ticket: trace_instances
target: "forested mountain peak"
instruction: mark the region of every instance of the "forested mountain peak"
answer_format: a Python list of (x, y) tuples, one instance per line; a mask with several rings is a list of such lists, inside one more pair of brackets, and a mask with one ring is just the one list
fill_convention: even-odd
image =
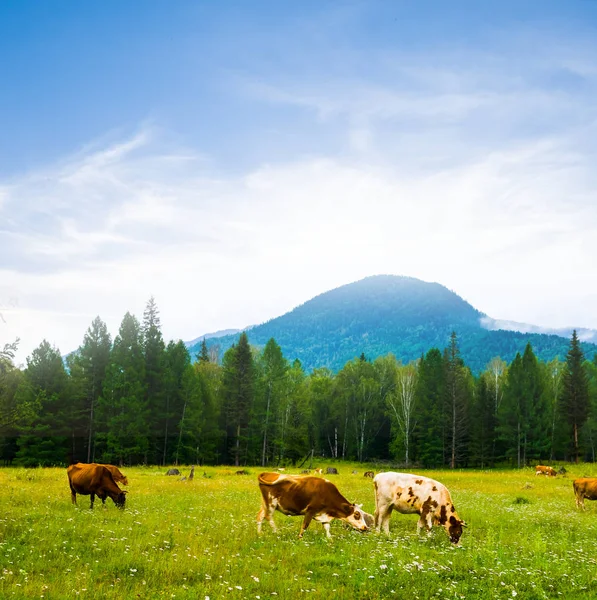
[[(251, 328), (249, 334), (250, 344), (263, 347), (272, 336), (280, 345), (285, 356), (292, 360), (298, 358), (307, 370), (325, 366), (337, 371), (349, 360), (364, 353), (366, 357), (372, 359), (390, 352), (403, 362), (416, 359), (433, 347), (443, 349), (448, 345), (452, 331), (457, 332), (464, 361), (477, 373), (496, 355), (510, 362), (530, 342), (542, 361), (565, 356), (568, 340), (560, 336), (512, 331), (489, 331), (480, 323), (488, 318), (455, 293), (439, 283), (426, 282), (412, 277), (389, 275), (375, 275), (331, 290), (319, 295), (281, 316)], [(208, 340), (208, 346), (218, 346), (220, 355), (237, 340), (238, 334)], [(590, 356), (597, 351), (597, 346), (585, 343), (584, 350)], [(193, 354), (199, 350), (199, 343), (188, 348)]]
[(357, 316), (365, 322), (370, 321), (369, 326), (376, 326), (376, 320), (383, 319), (405, 323), (418, 323), (424, 320), (446, 323), (477, 323), (483, 315), (458, 295), (439, 283), (423, 281), (413, 277), (390, 275), (377, 275), (368, 277), (353, 283), (347, 284), (321, 294), (303, 304), (280, 318), (291, 318), (305, 316), (325, 317), (326, 313), (343, 314), (350, 316)]

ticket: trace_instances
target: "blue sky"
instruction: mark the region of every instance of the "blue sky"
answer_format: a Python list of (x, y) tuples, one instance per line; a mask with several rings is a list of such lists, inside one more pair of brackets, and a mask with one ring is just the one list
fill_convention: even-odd
[[(20, 336), (22, 360), (45, 336), (65, 353), (77, 346), (96, 313), (106, 320), (114, 335), (126, 310), (140, 314), (150, 293), (156, 296), (166, 337), (190, 339), (206, 331), (260, 322), (282, 313), (322, 291), (376, 273), (403, 274), (441, 282), (493, 317), (552, 326), (597, 327), (595, 127), (597, 115), (597, 3), (587, 2), (269, 2), (8, 2), (0, 4), (0, 269), (0, 343)], [(235, 291), (248, 289), (240, 304)]]

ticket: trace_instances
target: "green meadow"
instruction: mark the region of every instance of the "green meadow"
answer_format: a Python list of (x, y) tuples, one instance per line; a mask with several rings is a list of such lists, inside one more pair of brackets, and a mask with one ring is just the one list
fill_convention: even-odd
[[(443, 529), (435, 528), (432, 537), (416, 535), (417, 515), (392, 515), (390, 538), (374, 533), (360, 534), (336, 520), (332, 525), (333, 541), (326, 541), (321, 524), (313, 523), (301, 541), (297, 540), (301, 519), (276, 513), (277, 536), (265, 522), (261, 537), (256, 534), (255, 518), (261, 503), (255, 476), (263, 469), (249, 468), (249, 475), (237, 476), (233, 467), (197, 468), (193, 482), (165, 476), (165, 468), (122, 468), (130, 482), (126, 509), (120, 512), (108, 498), (105, 509), (97, 498), (94, 510), (89, 511), (89, 497), (78, 497), (78, 507), (72, 505), (65, 469), (0, 468), (0, 598), (211, 598), (421, 598), (597, 598), (597, 502), (587, 501), (584, 514), (576, 510), (571, 480), (580, 475), (597, 476), (597, 466), (581, 465), (554, 479), (536, 477), (533, 470), (511, 471), (415, 471), (442, 481), (451, 492), (457, 512), (468, 524), (458, 548), (451, 545)], [(337, 464), (340, 474), (328, 476), (349, 500), (363, 503), (365, 511), (374, 513), (373, 486), (362, 465)]]

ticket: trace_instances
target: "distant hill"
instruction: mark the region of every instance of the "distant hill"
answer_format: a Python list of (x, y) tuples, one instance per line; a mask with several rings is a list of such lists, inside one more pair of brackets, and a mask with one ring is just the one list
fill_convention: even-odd
[[(252, 345), (263, 346), (273, 336), (289, 360), (299, 359), (307, 370), (323, 366), (337, 371), (348, 361), (364, 352), (370, 360), (390, 352), (403, 361), (416, 359), (433, 347), (443, 348), (447, 346), (452, 331), (456, 331), (463, 359), (474, 372), (482, 371), (493, 356), (500, 356), (510, 363), (517, 351), (522, 353), (527, 342), (531, 343), (536, 354), (543, 360), (550, 360), (556, 356), (565, 357), (569, 342), (567, 338), (556, 335), (495, 329), (497, 321), (491, 319), (444, 286), (408, 277), (380, 275), (366, 278), (321, 294), (286, 314), (250, 328), (249, 339)], [(239, 332), (208, 341), (208, 345), (218, 344), (222, 353), (238, 339)], [(589, 358), (597, 351), (597, 345), (585, 342), (582, 347)], [(198, 352), (202, 337), (196, 343), (189, 346), (191, 353)]]
[(184, 343), (189, 349), (196, 346), (200, 346), (203, 339), (212, 339), (219, 338), (227, 336), (232, 336), (241, 332), (243, 330), (237, 329), (227, 329), (209, 333), (203, 334), (192, 340)]

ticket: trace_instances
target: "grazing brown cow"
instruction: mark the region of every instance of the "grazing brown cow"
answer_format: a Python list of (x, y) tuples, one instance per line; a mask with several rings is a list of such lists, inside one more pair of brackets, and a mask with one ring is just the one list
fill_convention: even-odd
[(321, 468), (317, 468), (313, 470), (315, 471), (314, 472), (318, 474), (323, 474), (323, 469)]
[(375, 475), (373, 471), (367, 471), (364, 473), (364, 477), (372, 478), (373, 479)]
[(430, 535), (433, 524), (443, 525), (453, 544), (458, 544), (465, 524), (457, 515), (448, 490), (443, 484), (426, 477), (410, 474), (391, 472), (385, 472), (375, 476), (374, 481), (376, 496), (375, 524), (378, 531), (382, 529), (389, 535), (389, 523), (392, 509), (404, 514), (415, 513), (421, 515), (416, 527), (419, 532), (424, 526)]
[(537, 465), (536, 468), (536, 476), (539, 475), (544, 475), (552, 477), (556, 477), (557, 473), (553, 468), (549, 466)]
[(359, 531), (367, 531), (371, 525), (367, 525), (366, 514), (356, 505), (351, 503), (341, 495), (336, 486), (328, 480), (312, 476), (297, 476), (266, 472), (259, 475), (258, 480), (259, 486), (262, 496), (262, 505), (257, 518), (257, 526), (259, 534), (264, 518), (269, 522), (273, 530), (277, 532), (273, 517), (273, 513), (277, 510), (288, 516), (295, 516), (304, 515), (304, 520), (300, 529), (299, 538), (301, 538), (313, 519), (322, 523), (327, 537), (331, 539), (330, 524), (333, 519), (341, 519)]
[(579, 478), (572, 483), (576, 498), (576, 507), (585, 510), (584, 499), (597, 500), (597, 478)]
[(91, 496), (91, 501), (90, 508), (93, 508), (94, 500), (96, 494), (105, 504), (105, 500), (108, 496), (113, 500), (116, 506), (124, 509), (126, 496), (126, 492), (120, 489), (114, 480), (112, 473), (107, 467), (97, 464), (90, 464), (78, 463), (69, 466), (67, 470), (71, 492), (72, 503), (76, 505), (76, 494)]

